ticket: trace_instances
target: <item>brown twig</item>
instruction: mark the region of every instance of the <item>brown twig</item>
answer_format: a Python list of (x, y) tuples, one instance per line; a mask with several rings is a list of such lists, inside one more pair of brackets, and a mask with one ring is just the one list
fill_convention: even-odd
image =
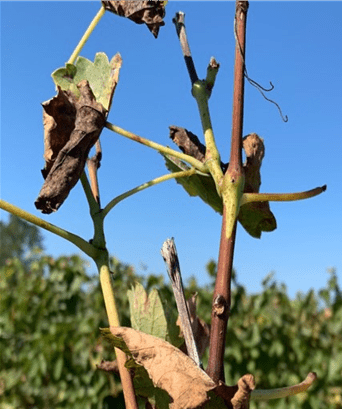
[(162, 256), (167, 266), (168, 274), (170, 278), (180, 318), (183, 332), (188, 354), (198, 366), (201, 366), (200, 360), (191, 324), (191, 321), (189, 312), (185, 298), (177, 251), (173, 238), (166, 240), (163, 244), (161, 251)]
[(100, 203), (100, 199), (99, 186), (97, 175), (97, 170), (99, 169), (101, 160), (102, 158), (102, 151), (101, 147), (100, 140), (98, 140), (95, 145), (96, 151), (95, 155), (87, 160), (87, 162), (91, 187), (92, 192), (95, 199), (99, 206), (100, 207), (101, 207)]
[[(224, 355), (226, 335), (231, 301), (231, 278), (236, 230), (236, 221), (231, 237), (227, 238), (226, 231), (227, 216), (224, 207), (222, 225), (220, 246), (218, 262), (217, 275), (213, 298), (211, 321), (211, 334), (209, 352), (209, 359), (207, 373), (215, 382), (224, 381)], [(236, 1), (236, 12), (235, 16), (236, 26), (235, 72), (234, 77), (233, 113), (231, 146), (231, 151), (229, 165), (224, 177), (228, 179), (232, 182), (243, 177), (242, 154), (243, 102), (244, 104), (244, 72), (246, 20), (248, 5), (248, 1)]]

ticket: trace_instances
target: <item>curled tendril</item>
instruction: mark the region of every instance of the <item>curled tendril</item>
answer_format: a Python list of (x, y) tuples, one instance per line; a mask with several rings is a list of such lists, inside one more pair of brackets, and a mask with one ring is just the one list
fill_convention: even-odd
[(238, 38), (237, 31), (236, 18), (235, 16), (234, 23), (234, 35), (239, 48), (240, 55), (244, 64), (244, 75), (248, 82), (258, 90), (266, 100), (274, 104), (278, 109), (279, 113), (281, 117), (284, 122), (288, 122), (288, 116), (286, 115), (284, 116), (280, 107), (276, 102), (270, 99), (265, 96), (264, 92), (269, 92), (273, 90), (274, 86), (271, 81), (270, 84), (271, 88), (267, 89), (263, 87), (258, 83), (249, 77), (248, 75), (245, 61), (241, 46)]
[(266, 100), (274, 104), (278, 109), (279, 113), (282, 118), (282, 119), (284, 122), (288, 122), (288, 116), (286, 115), (284, 116), (280, 107), (276, 102), (270, 99), (265, 96), (264, 92), (269, 92), (273, 90), (274, 88), (274, 86), (271, 81), (270, 83), (271, 87), (270, 89), (266, 89), (261, 86), (260, 84), (253, 80), (248, 76), (246, 68), (245, 69), (244, 76), (252, 86), (254, 86), (262, 95)]

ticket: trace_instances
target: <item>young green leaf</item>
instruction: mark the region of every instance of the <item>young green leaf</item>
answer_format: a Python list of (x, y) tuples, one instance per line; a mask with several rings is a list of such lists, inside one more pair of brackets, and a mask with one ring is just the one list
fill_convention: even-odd
[(165, 340), (167, 336), (167, 323), (162, 303), (156, 289), (152, 290), (148, 296), (143, 286), (137, 282), (133, 288), (127, 292), (130, 306), (130, 315), (132, 328)]
[(102, 52), (97, 53), (93, 62), (81, 56), (76, 60), (76, 65), (70, 64), (66, 64), (66, 66), (58, 69), (52, 73), (52, 77), (56, 85), (60, 87), (63, 90), (69, 90), (78, 96), (77, 85), (81, 80), (88, 80), (90, 86), (95, 96), (97, 102), (101, 103), (106, 110), (109, 111), (114, 91), (118, 82), (120, 67), (121, 69), (122, 61), (120, 54), (118, 52), (109, 62), (107, 55)]
[(139, 330), (143, 332), (157, 337), (172, 343), (173, 345), (178, 346), (184, 342), (183, 338), (179, 338), (179, 328), (176, 323), (176, 316), (166, 303), (162, 301), (157, 290), (153, 289), (148, 295), (144, 288), (140, 283), (136, 283), (134, 287), (127, 292), (130, 306), (130, 310), (131, 324), (134, 329)]
[[(206, 203), (210, 206), (217, 212), (222, 214), (223, 208), (222, 200), (218, 194), (216, 188), (213, 178), (210, 174), (206, 175), (195, 174), (195, 175), (185, 178), (180, 178), (176, 179), (177, 183), (181, 184), (190, 196), (198, 196)], [(172, 172), (178, 172), (182, 170), (186, 170), (190, 169), (185, 163), (178, 159), (169, 155), (163, 155), (165, 159), (165, 164), (168, 169)]]

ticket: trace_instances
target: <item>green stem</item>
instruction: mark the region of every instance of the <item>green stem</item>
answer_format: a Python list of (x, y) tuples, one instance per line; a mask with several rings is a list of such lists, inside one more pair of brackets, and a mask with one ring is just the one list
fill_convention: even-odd
[(90, 213), (92, 216), (100, 211), (100, 207), (94, 197), (90, 184), (85, 172), (83, 172), (80, 178), (89, 206), (90, 210)]
[(206, 150), (205, 158), (205, 162), (214, 180), (218, 194), (221, 196), (221, 184), (223, 177), (223, 173), (221, 167), (221, 161), (219, 152), (216, 145), (211, 122), (208, 104), (208, 95), (206, 87), (207, 83), (199, 80), (193, 84), (192, 90), (192, 94), (196, 100), (198, 106), (205, 140)]
[(243, 196), (243, 192), (245, 180), (244, 174), (240, 175), (233, 170), (230, 174), (230, 169), (228, 168), (227, 172), (224, 178), (221, 189), (222, 189), (222, 194), (223, 204), (225, 209), (226, 225), (226, 238), (229, 239), (233, 233), (235, 224), (238, 216), (241, 205), (241, 201)]
[(83, 172), (80, 179), (87, 199), (94, 228), (94, 234), (92, 243), (95, 247), (100, 249), (104, 249), (106, 245), (104, 232), (103, 225), (104, 217), (101, 211), (99, 203), (95, 199), (88, 179), (85, 172)]
[(326, 185), (316, 188), (308, 191), (294, 193), (274, 194), (276, 193), (271, 194), (267, 193), (243, 193), (240, 205), (241, 206), (248, 203), (254, 202), (275, 201), (294, 201), (301, 200), (313, 197), (318, 195), (326, 190)]
[(210, 62), (207, 68), (206, 85), (206, 87), (208, 95), (208, 100), (209, 98), (212, 90), (214, 86), (219, 67), (219, 63), (217, 63), (214, 57), (211, 57)]
[(163, 145), (156, 143), (145, 138), (139, 136), (131, 132), (125, 130), (109, 122), (106, 122), (106, 127), (112, 131), (137, 142), (156, 150), (161, 153), (170, 155), (180, 159), (188, 163), (198, 170), (204, 173), (208, 173), (207, 166), (200, 161), (190, 156), (174, 150)]
[[(98, 268), (101, 286), (109, 324), (110, 327), (120, 327), (120, 322), (117, 307), (116, 305), (114, 292), (113, 283), (109, 267), (109, 261), (107, 249), (104, 249), (99, 252), (99, 256), (94, 259)], [(124, 397), (126, 406), (127, 409), (138, 409), (131, 375), (125, 366), (126, 360), (126, 354), (117, 348), (114, 347), (118, 364), (121, 381), (123, 388)]]
[[(244, 174), (241, 160), (244, 90), (244, 62), (239, 58), (238, 45), (236, 43), (235, 57), (234, 80), (233, 117), (230, 159), (228, 168), (220, 185), (223, 202), (223, 212), (220, 245), (216, 279), (213, 297), (211, 321), (211, 330), (207, 373), (215, 382), (224, 381), (224, 361), (227, 329), (231, 306), (231, 282), (236, 233), (237, 218), (244, 187)], [(246, 13), (249, 2), (236, 0), (236, 11), (235, 18), (238, 22), (236, 31), (241, 42), (241, 48), (244, 56), (245, 43)], [(245, 8), (245, 13), (242, 13), (242, 3)]]
[(97, 254), (97, 249), (92, 245), (80, 237), (63, 229), (45, 221), (45, 220), (33, 215), (30, 213), (3, 200), (0, 200), (0, 208), (7, 211), (12, 214), (17, 216), (35, 225), (53, 233), (67, 240), (75, 245), (91, 258), (95, 258)]
[(193, 168), (185, 171), (176, 172), (161, 176), (143, 184), (136, 187), (116, 197), (109, 202), (106, 206), (101, 213), (104, 218), (108, 214), (110, 210), (120, 202), (125, 199), (147, 188), (163, 182), (169, 180), (173, 178), (187, 177), (195, 174), (197, 170)]
[(73, 52), (68, 61), (69, 64), (73, 64), (80, 53), (85, 44), (96, 26), (105, 13), (105, 9), (102, 5), (101, 8), (96, 15), (90, 24), (82, 37), (80, 41)]

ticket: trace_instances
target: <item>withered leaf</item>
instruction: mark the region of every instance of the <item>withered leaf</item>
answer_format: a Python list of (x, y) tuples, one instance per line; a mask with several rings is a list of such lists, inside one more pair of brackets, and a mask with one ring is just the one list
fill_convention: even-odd
[(111, 361), (106, 361), (102, 360), (100, 364), (96, 364), (96, 368), (103, 371), (108, 372), (112, 372), (119, 373), (119, 369), (117, 360)]
[(164, 390), (170, 395), (173, 401), (169, 409), (187, 409), (196, 408), (207, 400), (207, 392), (213, 389), (216, 385), (211, 378), (186, 355), (178, 349), (167, 342), (153, 336), (142, 333), (131, 328), (119, 327), (111, 327), (110, 330), (114, 337), (123, 339), (132, 356), (135, 361), (146, 369), (155, 386)]
[[(265, 151), (263, 140), (256, 133), (252, 133), (243, 138), (243, 148), (246, 154), (246, 163), (244, 164), (245, 176), (245, 182), (244, 193), (258, 193), (260, 188), (261, 182), (260, 170)], [(260, 238), (262, 231), (270, 232), (276, 229), (276, 220), (270, 209), (269, 202), (253, 202), (241, 206), (238, 218), (239, 221), (249, 234), (256, 238)]]
[(71, 91), (63, 91), (59, 88), (57, 96), (42, 104), (44, 112), (44, 128), (45, 157), (46, 163), (45, 168), (42, 172), (45, 179), (43, 186), (35, 203), (36, 208), (47, 214), (57, 210), (62, 204), (81, 176), (90, 150), (97, 140), (105, 124), (106, 118), (106, 111), (101, 104), (96, 101), (88, 82), (84, 80), (77, 85), (81, 96), (77, 99)]
[[(276, 229), (276, 220), (270, 209), (268, 202), (258, 202), (256, 203), (251, 203), (241, 206), (238, 218), (238, 220), (247, 232), (253, 237), (260, 238), (263, 231), (268, 232), (272, 231)], [(245, 176), (245, 193), (258, 193), (261, 183), (260, 170), (264, 153), (264, 146), (263, 141), (257, 134), (253, 133), (246, 136), (243, 140), (243, 145), (246, 155), (246, 163), (244, 164)], [(204, 176), (197, 174), (187, 178), (180, 178), (176, 179), (177, 183), (181, 184), (190, 196), (198, 196), (206, 203), (210, 205), (213, 209), (221, 214), (223, 213), (223, 205), (222, 200), (216, 190), (215, 183), (211, 176)], [(205, 147), (195, 135), (183, 128), (174, 126), (170, 126), (170, 137), (179, 147), (183, 152), (203, 162), (204, 163)], [(177, 172), (183, 170), (187, 170), (190, 168), (184, 162), (169, 155), (164, 155), (166, 166), (171, 172)], [(228, 164), (221, 164), (224, 173), (227, 168)]]
[(145, 23), (156, 39), (158, 37), (159, 29), (160, 27), (165, 25), (163, 19), (165, 15), (165, 1), (101, 1), (106, 10), (110, 11), (117, 15), (126, 17), (138, 24), (142, 24)]
[(251, 393), (255, 387), (255, 383), (254, 376), (250, 374), (243, 375), (238, 381), (237, 385), (231, 386), (226, 385), (220, 381), (218, 386), (209, 393), (213, 394), (212, 393), (223, 398), (225, 402), (228, 409), (249, 409), (249, 404)]
[(170, 126), (170, 137), (175, 144), (182, 150), (182, 152), (193, 157), (202, 162), (204, 162), (205, 158), (206, 147), (202, 144), (197, 136), (184, 128), (179, 127), (175, 126)]
[(152, 407), (156, 407), (159, 409), (169, 409), (168, 403), (170, 398), (166, 391), (155, 387), (146, 370), (144, 367), (136, 363), (132, 357), (132, 355), (122, 338), (116, 337), (111, 333), (109, 328), (100, 328), (102, 337), (114, 347), (121, 349), (129, 358), (125, 365), (129, 369), (131, 370), (134, 375), (133, 382), (134, 380), (134, 389), (137, 395), (147, 398)]

